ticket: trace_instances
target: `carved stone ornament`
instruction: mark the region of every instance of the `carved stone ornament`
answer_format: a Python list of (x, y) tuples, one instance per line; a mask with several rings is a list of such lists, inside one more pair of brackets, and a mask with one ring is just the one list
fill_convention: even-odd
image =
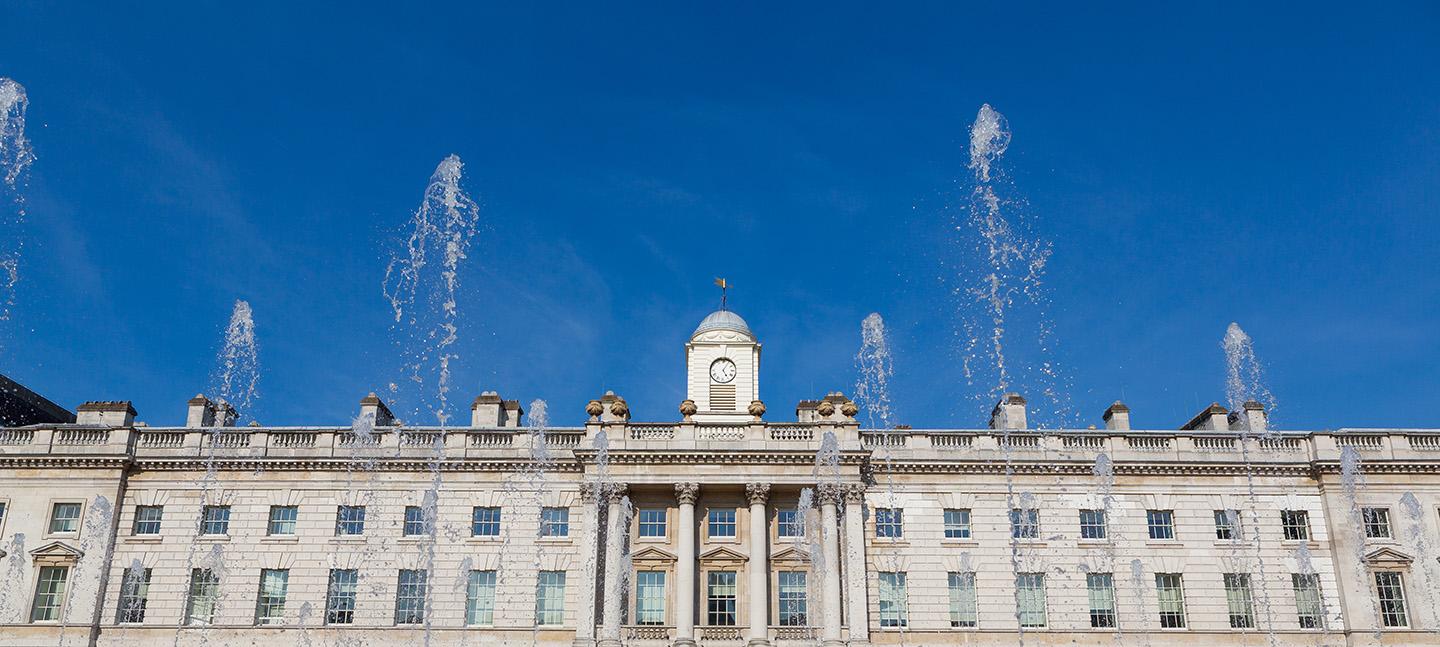
[(817, 486), (816, 491), (817, 497), (821, 504), (838, 504), (843, 496), (842, 489), (842, 485), (837, 483), (822, 483)]
[(682, 415), (687, 420), (698, 412), (698, 408), (694, 400), (686, 399), (679, 405), (679, 411)]
[(746, 493), (748, 502), (752, 505), (759, 504), (763, 505), (767, 502), (770, 488), (770, 484), (766, 483), (750, 483), (746, 485)]
[(844, 497), (847, 504), (856, 504), (863, 503), (866, 490), (866, 486), (862, 483), (852, 483), (846, 485), (844, 489)]
[(622, 399), (618, 399), (610, 404), (610, 412), (615, 416), (622, 419), (627, 418), (629, 414), (628, 404)]
[(817, 412), (820, 416), (827, 417), (833, 415), (835, 408), (832, 402), (826, 401), (821, 401), (817, 406)]
[(596, 501), (596, 493), (599, 488), (599, 484), (591, 481), (581, 482), (579, 493), (582, 502), (590, 503)]
[(756, 420), (758, 420), (763, 417), (766, 412), (766, 405), (760, 400), (754, 400), (749, 404), (748, 411)]
[(852, 419), (858, 414), (858, 406), (852, 401), (847, 401), (841, 405), (841, 410), (842, 414), (847, 417)]
[(678, 503), (682, 505), (693, 505), (697, 502), (700, 484), (691, 482), (693, 483), (676, 483), (674, 487)]
[(586, 412), (593, 419), (598, 418), (604, 411), (604, 409), (598, 400), (591, 400), (586, 407)]
[(624, 483), (612, 483), (605, 486), (604, 489), (608, 503), (617, 504), (625, 497), (628, 491), (628, 485)]

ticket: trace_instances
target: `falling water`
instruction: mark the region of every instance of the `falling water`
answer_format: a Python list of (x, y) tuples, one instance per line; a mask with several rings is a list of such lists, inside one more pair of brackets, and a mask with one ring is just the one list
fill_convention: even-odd
[[(1341, 448), (1340, 464), (1342, 493), (1348, 508), (1348, 525), (1353, 534), (1352, 543), (1354, 547), (1353, 557), (1358, 573), (1368, 573), (1369, 569), (1365, 559), (1366, 543), (1363, 515), (1359, 502), (1359, 490), (1364, 484), (1363, 468), (1359, 452), (1355, 447), (1347, 445)], [(1381, 617), (1377, 596), (1369, 594), (1375, 626), (1374, 637), (1378, 640), (1381, 635)], [(1368, 582), (1365, 589), (1370, 590)]]
[[(1407, 491), (1401, 496), (1400, 507), (1407, 522), (1405, 535), (1414, 553), (1414, 563), (1419, 565), (1427, 585), (1419, 587), (1434, 618), (1440, 621), (1440, 608), (1437, 608), (1437, 599), (1435, 588), (1440, 582), (1436, 572), (1436, 563), (1432, 556), (1433, 551), (1424, 522), (1424, 508), (1412, 492)], [(1440, 627), (1431, 622), (1432, 631), (1440, 632)]]
[[(1130, 580), (1131, 588), (1135, 602), (1135, 607), (1143, 613), (1147, 606), (1145, 602), (1148, 585), (1144, 573), (1144, 567), (1142, 561), (1137, 558), (1130, 561)], [(1149, 631), (1142, 632), (1145, 647), (1149, 647), (1151, 643)]]
[(26, 573), (25, 568), (26, 553), (25, 548), (26, 534), (17, 531), (3, 550), (6, 555), (6, 565), (3, 586), (0, 586), (0, 623), (21, 623), (25, 601), (21, 592), (23, 588), (22, 583)]
[[(838, 439), (834, 432), (826, 430), (823, 434), (816, 454), (813, 475), (820, 496), (838, 498), (842, 490), (840, 467), (840, 449)], [(825, 546), (826, 537), (839, 531), (825, 523), (823, 516), (814, 504), (816, 493), (810, 492), (810, 505), (814, 513), (807, 518), (807, 536), (810, 542), (811, 570), (809, 577), (813, 578), (817, 592), (823, 592), (823, 583), (828, 576), (827, 556)], [(820, 620), (815, 626), (824, 626), (833, 620), (825, 616), (825, 604), (819, 604), (819, 613), (810, 613)], [(811, 599), (824, 600), (823, 593)], [(813, 520), (813, 526), (808, 525)]]
[[(1303, 576), (1318, 579), (1318, 573), (1315, 568), (1312, 554), (1307, 542), (1301, 542), (1294, 552), (1293, 556), (1296, 563), (1296, 572)], [(1321, 625), (1317, 629), (1323, 629), (1331, 625), (1329, 608), (1325, 597), (1322, 592), (1318, 599), (1320, 610)]]
[(0, 191), (3, 205), (0, 209), (0, 321), (8, 320), (15, 298), (15, 288), (18, 283), (23, 244), (22, 227), (26, 214), (24, 197), (20, 189), (27, 170), (35, 158), (25, 134), (28, 101), (25, 88), (12, 79), (0, 77), (0, 181), (5, 186)]
[(250, 304), (244, 300), (236, 300), (225, 331), (218, 357), (217, 368), (212, 380), (212, 391), (220, 403), (229, 404), (237, 408), (237, 412), (242, 416), (250, 413), (251, 405), (259, 398), (258, 383), (260, 375), (253, 314)]
[[(808, 558), (807, 600), (823, 600), (823, 587), (822, 582), (825, 570), (821, 557), (823, 548), (822, 535), (823, 529), (819, 510), (815, 503), (815, 492), (813, 488), (806, 487), (801, 489), (796, 506), (796, 516), (804, 522), (806, 546)], [(805, 640), (815, 641), (819, 625), (815, 621), (818, 616), (812, 608), (808, 608), (805, 620)]]
[[(459, 269), (477, 229), (481, 207), (461, 189), (463, 163), (457, 155), (450, 155), (438, 165), (431, 177), (422, 201), (410, 220), (410, 232), (402, 250), (392, 255), (386, 270), (383, 291), (394, 312), (394, 330), (401, 353), (407, 387), (391, 383), (392, 395), (413, 401), (417, 413), (422, 406), (429, 408), (442, 427), (447, 423), (451, 362), (459, 356), (452, 347), (458, 339), (457, 325)], [(434, 397), (425, 393), (427, 381), (434, 381)]]
[(891, 404), (888, 385), (893, 373), (893, 362), (890, 351), (884, 321), (879, 313), (871, 313), (861, 323), (862, 346), (854, 359), (859, 376), (856, 383), (856, 402), (866, 412), (869, 426), (876, 429), (889, 429), (891, 425)]
[[(1097, 480), (1097, 494), (1107, 527), (1105, 535), (1105, 572), (1112, 572), (1117, 559), (1117, 548), (1115, 542), (1115, 534), (1109, 530), (1109, 524), (1113, 516), (1112, 512), (1114, 500), (1113, 492), (1115, 481), (1115, 471), (1113, 463), (1107, 453), (1098, 454), (1091, 470), (1092, 476)], [(1115, 628), (1115, 636), (1117, 641), (1121, 640), (1123, 635), (1122, 624), (1116, 617)], [(1081, 568), (1082, 573), (1089, 570)]]

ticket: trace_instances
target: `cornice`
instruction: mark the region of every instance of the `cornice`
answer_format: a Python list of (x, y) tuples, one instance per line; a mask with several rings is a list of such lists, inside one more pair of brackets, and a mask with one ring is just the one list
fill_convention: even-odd
[[(137, 460), (133, 466), (140, 471), (206, 471), (212, 468), (219, 471), (287, 471), (414, 472), (538, 472), (542, 466), (534, 461), (522, 460), (445, 459), (438, 462), (424, 459), (398, 458), (385, 458), (372, 461), (355, 461), (348, 459), (269, 458), (263, 459), (217, 459), (210, 461), (202, 459), (187, 458), (183, 459), (151, 459)], [(584, 468), (575, 462), (558, 462), (544, 467), (543, 471), (550, 473), (582, 473)]]
[(118, 456), (46, 455), (27, 456), (23, 455), (12, 455), (10, 456), (0, 456), (0, 468), (31, 469), (51, 469), (66, 468), (89, 469), (125, 469), (133, 464), (132, 459), (127, 455)]

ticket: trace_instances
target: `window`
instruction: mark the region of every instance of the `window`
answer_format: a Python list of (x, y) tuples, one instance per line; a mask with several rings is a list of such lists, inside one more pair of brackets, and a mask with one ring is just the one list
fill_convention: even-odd
[(1147, 510), (1147, 523), (1150, 540), (1171, 540), (1175, 538), (1174, 531), (1173, 510)]
[(197, 569), (192, 570), (185, 620), (186, 625), (208, 625), (213, 622), (219, 585), (219, 575), (209, 569)]
[(230, 515), (230, 505), (207, 505), (202, 507), (201, 530), (201, 535), (221, 536), (228, 535), (228, 526)]
[(298, 517), (298, 506), (271, 506), (267, 528), (267, 535), (274, 536), (292, 536), (296, 534), (296, 525)]
[(163, 511), (163, 506), (151, 506), (141, 505), (135, 507), (135, 517), (132, 531), (133, 535), (156, 535), (160, 534)]
[(1242, 629), (1254, 628), (1255, 624), (1253, 610), (1253, 602), (1249, 575), (1241, 573), (1228, 573), (1223, 575), (1223, 581), (1226, 594), (1229, 619), (1231, 628)]
[(1292, 574), (1292, 584), (1295, 596), (1299, 627), (1303, 629), (1324, 629), (1324, 623), (1322, 601), (1319, 585), (1319, 576), (1315, 574), (1298, 574)]
[(709, 509), (708, 514), (708, 536), (714, 538), (730, 538), (736, 536), (736, 514), (734, 509)]
[(40, 568), (32, 607), (31, 622), (46, 622), (59, 620), (65, 597), (69, 568), (64, 566), (45, 566)]
[(896, 508), (877, 508), (875, 511), (876, 537), (898, 539), (903, 537), (903, 510)]
[(152, 570), (148, 568), (136, 568), (130, 567), (124, 569), (120, 591), (120, 597), (117, 606), (117, 623), (140, 623), (144, 621), (150, 581)]
[(1375, 579), (1381, 618), (1384, 627), (1404, 627), (1408, 626), (1402, 574), (1396, 572), (1375, 572)]
[(1160, 627), (1165, 628), (1185, 628), (1185, 614), (1182, 575), (1172, 573), (1157, 573), (1155, 577), (1157, 597), (1159, 604), (1159, 611)]
[(1362, 519), (1366, 538), (1390, 538), (1391, 536), (1388, 508), (1362, 508)]
[(646, 538), (663, 538), (667, 536), (666, 521), (666, 508), (642, 508), (638, 515), (638, 527), (639, 537)]
[(563, 507), (546, 507), (541, 510), (540, 537), (567, 537), (569, 529), (569, 508)]
[(356, 591), (358, 587), (358, 571), (354, 569), (331, 569), (327, 589), (325, 613), (325, 623), (336, 625), (353, 623), (356, 603)]
[(1235, 509), (1213, 510), (1217, 540), (1238, 540), (1242, 538), (1241, 527), (1241, 518), (1239, 510)]
[[(713, 571), (708, 573), (706, 590), (707, 600), (707, 625), (716, 626), (736, 626), (736, 573), (732, 571)], [(711, 511), (712, 518), (716, 511)]]
[(1079, 510), (1080, 534), (1082, 539), (1107, 539), (1106, 515), (1105, 510)]
[(808, 624), (807, 592), (807, 573), (803, 571), (781, 571), (777, 573), (778, 579), (778, 600), (779, 624), (783, 626), (804, 626)]
[(1043, 627), (1047, 625), (1046, 608), (1046, 594), (1044, 573), (1021, 573), (1016, 575), (1017, 599), (1019, 606), (1019, 622), (1022, 627)]
[(663, 625), (665, 620), (665, 573), (654, 571), (642, 571), (636, 573), (636, 624), (643, 625)]
[(402, 535), (407, 537), (422, 536), (430, 534), (431, 524), (427, 522), (423, 508), (419, 506), (405, 506), (404, 519), (402, 527)]
[(944, 526), (944, 538), (949, 539), (971, 539), (971, 525), (970, 521), (971, 511), (967, 509), (945, 509), (943, 518)]
[(1090, 573), (1086, 576), (1090, 615), (1090, 627), (1095, 628), (1112, 628), (1116, 626), (1115, 594), (1112, 573)]
[(428, 571), (412, 569), (403, 569), (399, 571), (395, 617), (395, 624), (420, 624), (424, 622), (426, 601), (428, 586)]
[(978, 626), (977, 609), (977, 595), (975, 583), (975, 572), (950, 572), (948, 577), (950, 627), (974, 627)]
[(1039, 539), (1039, 526), (1038, 509), (1026, 509), (1016, 508), (1011, 510), (1010, 517), (1013, 539)]
[(363, 535), (366, 512), (365, 506), (337, 506), (335, 536), (356, 536)]
[(879, 614), (881, 627), (908, 627), (908, 596), (906, 578), (906, 574), (902, 572), (882, 572), (878, 574), (879, 586)]
[(801, 538), (805, 537), (805, 524), (804, 517), (798, 509), (780, 509), (777, 514), (777, 536), (781, 538)]
[(497, 507), (475, 507), (472, 511), (472, 536), (481, 537), (496, 537), (500, 536), (501, 520), (501, 509)]
[(256, 608), (256, 624), (262, 625), (279, 624), (283, 622), (284, 610), (288, 588), (288, 569), (262, 569)]
[(1308, 512), (1303, 510), (1285, 510), (1280, 513), (1284, 540), (1309, 540), (1308, 519)]
[(57, 503), (53, 505), (49, 533), (53, 534), (78, 532), (82, 505), (78, 503)]
[(564, 623), (564, 602), (566, 575), (566, 571), (541, 571), (538, 576), (536, 598), (536, 625), (560, 625)]
[(473, 570), (468, 573), (467, 586), (466, 609), (466, 625), (488, 625), (493, 624), (496, 587), (497, 581), (497, 572), (493, 570)]
[(0, 527), (3, 527), (3, 523), (5, 516), (7, 504), (3, 501), (0, 501)]

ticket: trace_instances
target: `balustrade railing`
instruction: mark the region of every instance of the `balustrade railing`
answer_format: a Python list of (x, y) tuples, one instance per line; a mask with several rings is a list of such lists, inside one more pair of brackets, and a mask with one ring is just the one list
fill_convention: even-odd
[(1407, 438), (1411, 449), (1422, 451), (1440, 451), (1440, 435), (1408, 435)]
[(663, 439), (673, 439), (675, 436), (675, 425), (669, 424), (637, 423), (628, 424), (630, 438), (638, 440)]
[(696, 433), (698, 438), (702, 440), (744, 440), (746, 427), (735, 425), (702, 425), (697, 427)]
[(769, 439), (779, 441), (794, 441), (807, 442), (815, 439), (816, 426), (805, 424), (798, 424), (783, 423), (769, 425)]
[(1170, 449), (1171, 441), (1170, 437), (1156, 436), (1128, 436), (1126, 438), (1129, 448), (1138, 451), (1166, 451)]
[(1193, 438), (1194, 447), (1198, 450), (1204, 451), (1225, 452), (1235, 451), (1237, 448), (1236, 439), (1232, 437), (1197, 436)]
[(932, 447), (947, 449), (967, 449), (973, 446), (974, 437), (969, 435), (949, 434), (930, 434), (929, 437)]
[(1093, 450), (1098, 451), (1104, 449), (1104, 437), (1098, 436), (1078, 436), (1068, 435), (1062, 437), (1062, 445), (1065, 449), (1072, 450)]
[(0, 429), (0, 445), (27, 445), (33, 442), (34, 436), (34, 431), (26, 429)]
[(181, 431), (166, 431), (160, 432), (148, 431), (140, 434), (137, 442), (140, 447), (160, 449), (171, 449), (183, 447), (186, 433)]
[(1358, 450), (1367, 451), (1383, 450), (1383, 437), (1376, 435), (1359, 435), (1339, 434), (1334, 436), (1337, 446), (1344, 447), (1352, 447)]

